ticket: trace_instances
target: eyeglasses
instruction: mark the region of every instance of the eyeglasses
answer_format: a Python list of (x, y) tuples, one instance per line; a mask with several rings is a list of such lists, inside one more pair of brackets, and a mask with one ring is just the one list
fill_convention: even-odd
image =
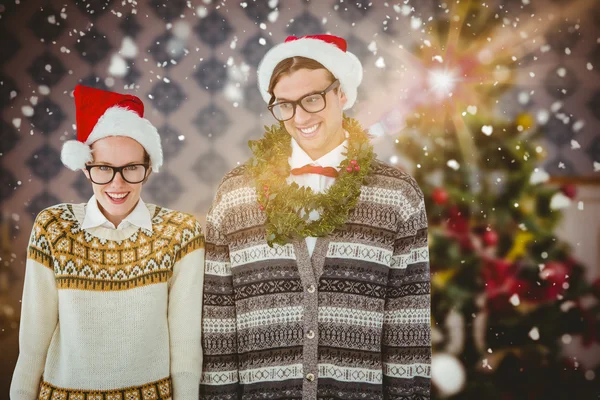
[(305, 111), (309, 113), (316, 113), (321, 111), (326, 108), (326, 94), (330, 91), (339, 87), (340, 83), (339, 80), (336, 80), (324, 90), (318, 93), (313, 93), (306, 95), (295, 101), (285, 101), (269, 105), (268, 107), (275, 119), (283, 122), (292, 119), (295, 115), (297, 104)]
[(89, 173), (90, 179), (93, 183), (101, 185), (107, 184), (113, 181), (116, 173), (120, 173), (123, 179), (128, 183), (135, 184), (143, 182), (146, 177), (146, 175), (149, 165), (145, 164), (130, 164), (119, 167), (115, 167), (107, 165), (86, 165), (86, 169)]

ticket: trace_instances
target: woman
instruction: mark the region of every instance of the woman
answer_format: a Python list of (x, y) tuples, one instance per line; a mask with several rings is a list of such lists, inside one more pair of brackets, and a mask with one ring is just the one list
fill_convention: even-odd
[(94, 194), (87, 204), (61, 204), (43, 210), (36, 218), (29, 244), (22, 304), (20, 332), (20, 354), (11, 384), (11, 399), (192, 399), (197, 400), (201, 369), (200, 326), (204, 252), (204, 238), (199, 224), (192, 216), (143, 202), (140, 196), (142, 187), (153, 171), (157, 172), (162, 163), (162, 151), (158, 131), (143, 116), (144, 107), (139, 98), (77, 85), (75, 95), (78, 140), (64, 143), (61, 156), (63, 163), (72, 170), (82, 170), (91, 183)]

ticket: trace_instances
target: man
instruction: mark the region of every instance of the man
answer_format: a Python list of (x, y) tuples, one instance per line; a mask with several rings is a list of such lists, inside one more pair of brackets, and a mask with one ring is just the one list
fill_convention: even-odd
[(203, 311), (203, 342), (204, 360), (201, 399), (326, 398), (349, 399), (428, 399), (430, 395), (430, 283), (427, 242), (427, 223), (422, 192), (410, 176), (375, 159), (368, 137), (355, 120), (345, 117), (342, 111), (354, 105), (363, 70), (358, 59), (346, 50), (346, 40), (328, 34), (298, 38), (291, 37), (267, 53), (258, 68), (259, 89), (270, 110), (279, 123), (268, 130), (263, 139), (250, 143), (254, 156), (248, 163), (231, 171), (222, 181), (207, 219), (206, 261)]

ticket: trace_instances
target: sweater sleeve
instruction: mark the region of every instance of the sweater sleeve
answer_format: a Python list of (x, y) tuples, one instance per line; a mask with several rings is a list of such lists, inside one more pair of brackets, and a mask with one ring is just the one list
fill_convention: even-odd
[(170, 343), (170, 370), (173, 387), (173, 400), (197, 400), (202, 364), (201, 335), (201, 305), (203, 278), (204, 254), (204, 238), (202, 234), (200, 225), (195, 219), (191, 218), (183, 229), (179, 242), (181, 247), (177, 250), (173, 273), (169, 283), (168, 319)]
[(200, 396), (204, 400), (238, 399), (239, 383), (238, 357), (235, 302), (230, 257), (228, 243), (226, 236), (220, 229), (221, 214), (217, 196), (216, 203), (209, 212), (206, 225), (207, 235), (207, 248), (203, 305), (203, 340), (204, 362)]
[(40, 383), (44, 370), (48, 349), (58, 323), (58, 293), (53, 269), (51, 239), (49, 232), (53, 232), (53, 219), (50, 212), (42, 211), (36, 218), (28, 246), (22, 303), (19, 337), (19, 345), (20, 351), (10, 389), (10, 399), (15, 400), (32, 400), (37, 399)]
[(383, 340), (383, 359), (384, 399), (402, 399), (421, 400), (430, 398), (431, 355), (430, 296), (430, 282), (429, 259), (427, 236), (427, 220), (422, 193), (418, 190), (419, 199), (415, 202), (414, 211), (399, 229), (396, 237), (388, 284), (384, 315)]

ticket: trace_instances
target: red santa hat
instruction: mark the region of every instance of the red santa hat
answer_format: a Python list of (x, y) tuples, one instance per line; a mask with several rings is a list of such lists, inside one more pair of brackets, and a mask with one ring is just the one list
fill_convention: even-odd
[(355, 55), (347, 51), (347, 43), (343, 38), (324, 34), (299, 37), (289, 36), (285, 42), (275, 46), (267, 52), (258, 67), (258, 83), (260, 92), (265, 102), (269, 103), (271, 96), (268, 89), (272, 74), (278, 63), (288, 58), (299, 56), (312, 59), (320, 63), (338, 79), (347, 99), (344, 109), (352, 108), (357, 96), (357, 89), (362, 80), (363, 72), (361, 63)]
[(77, 140), (70, 140), (64, 143), (61, 154), (63, 164), (74, 171), (85, 168), (86, 163), (93, 161), (91, 146), (97, 140), (111, 136), (124, 136), (132, 138), (142, 145), (150, 157), (151, 167), (157, 173), (163, 162), (163, 155), (160, 137), (156, 129), (144, 116), (144, 106), (141, 100), (136, 96), (106, 91), (81, 85), (77, 85), (74, 92), (76, 110)]

